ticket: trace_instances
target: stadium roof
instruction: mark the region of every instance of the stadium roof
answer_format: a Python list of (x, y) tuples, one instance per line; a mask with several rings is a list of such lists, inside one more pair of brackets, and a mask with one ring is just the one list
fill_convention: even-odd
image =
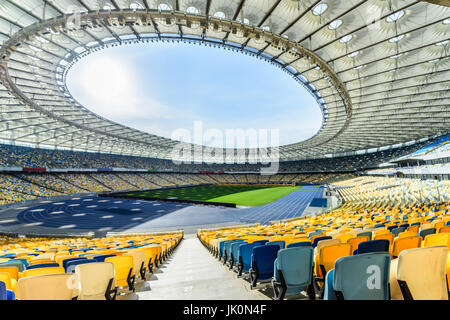
[(167, 158), (171, 158), (171, 150), (178, 142), (123, 126), (96, 115), (78, 103), (69, 93), (65, 84), (66, 73), (75, 62), (91, 52), (112, 46), (140, 41), (188, 41), (229, 48), (267, 60), (289, 73), (315, 97), (323, 114), (323, 127), (313, 138), (279, 148), (281, 160), (313, 158), (404, 143), (449, 132), (450, 118), (450, 77), (449, 62), (450, 8), (447, 1), (371, 0), (172, 0), (1, 0), (0, 8), (0, 140), (42, 146)]

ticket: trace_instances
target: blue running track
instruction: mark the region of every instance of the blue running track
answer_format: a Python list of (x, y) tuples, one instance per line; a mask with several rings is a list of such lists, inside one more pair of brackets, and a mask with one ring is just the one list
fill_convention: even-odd
[(135, 200), (112, 198), (104, 198), (93, 196), (80, 198), (76, 197), (66, 200), (37, 205), (19, 212), (16, 222), (11, 223), (11, 225), (27, 227), (40, 227), (55, 228), (60, 230), (119, 231), (140, 231), (165, 228), (174, 228), (192, 226), (201, 226), (236, 223), (261, 223), (265, 224), (272, 220), (278, 220), (301, 216), (313, 198), (323, 196), (323, 187), (305, 186), (272, 203), (257, 207), (243, 208), (222, 208), (210, 206), (196, 205), (158, 201)]

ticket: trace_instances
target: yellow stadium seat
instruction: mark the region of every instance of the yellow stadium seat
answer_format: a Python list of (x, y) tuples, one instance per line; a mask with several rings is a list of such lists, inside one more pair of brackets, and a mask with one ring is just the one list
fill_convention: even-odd
[(404, 300), (449, 300), (446, 275), (446, 268), (448, 256), (448, 247), (444, 246), (436, 246), (405, 250), (401, 252), (398, 259), (396, 275)]
[(19, 273), (19, 279), (27, 277), (40, 275), (55, 274), (65, 273), (65, 269), (61, 267), (48, 267), (46, 268), (39, 268), (35, 269), (25, 270), (23, 272)]
[(396, 238), (394, 241), (393, 247), (392, 254), (394, 258), (398, 257), (399, 253), (405, 250), (409, 249), (418, 248), (421, 246), (422, 238), (419, 236), (411, 236), (413, 237), (400, 238)]
[(447, 246), (450, 250), (450, 233), (440, 233), (436, 234), (426, 235), (424, 242), (424, 247), (436, 246), (440, 246), (442, 245)]
[(417, 234), (416, 232), (408, 231), (403, 231), (405, 232), (401, 232), (398, 236), (398, 238), (402, 238), (416, 236)]
[(6, 287), (6, 289), (16, 292), (17, 279), (12, 278), (9, 272), (1, 272), (0, 270), (0, 281), (4, 282)]
[(129, 256), (133, 257), (134, 274), (135, 274), (137, 278), (140, 274), (141, 280), (146, 280), (145, 273), (146, 275), (145, 255), (145, 253), (141, 251), (131, 250), (121, 256)]
[(117, 288), (115, 284), (115, 272), (114, 265), (110, 262), (101, 262), (97, 263), (93, 263), (77, 265), (75, 268), (75, 273), (80, 285), (80, 289), (78, 299), (81, 300), (115, 300), (117, 293)]
[(120, 288), (128, 287), (129, 290), (134, 292), (135, 288), (134, 286), (135, 280), (134, 270), (133, 263), (133, 257), (129, 256), (117, 256), (113, 257), (105, 258), (105, 262), (109, 262), (113, 263), (115, 269), (116, 279), (116, 285)]
[(73, 300), (78, 292), (78, 283), (74, 274), (50, 274), (48, 275), (42, 275), (23, 278), (19, 279), (17, 286), (17, 300)]
[(351, 245), (352, 251), (352, 252), (358, 248), (359, 243), (363, 242), (368, 241), (370, 240), (368, 236), (358, 236), (360, 237), (355, 237), (347, 240), (347, 243)]

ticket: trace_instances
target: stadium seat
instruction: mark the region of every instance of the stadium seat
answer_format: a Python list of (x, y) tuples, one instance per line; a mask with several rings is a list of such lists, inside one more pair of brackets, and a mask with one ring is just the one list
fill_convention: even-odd
[(296, 242), (287, 244), (286, 248), (303, 247), (312, 247), (311, 243), (308, 241), (305, 241), (301, 242)]
[(391, 257), (388, 253), (374, 252), (339, 258), (336, 262), (333, 275), (333, 287), (337, 300), (389, 300), (389, 274)]
[(388, 240), (390, 245), (392, 245), (394, 241), (394, 235), (391, 233), (387, 233), (389, 234), (384, 234), (376, 235), (374, 238), (374, 240), (381, 240), (383, 239)]
[(115, 300), (118, 290), (115, 284), (115, 272), (114, 265), (109, 262), (94, 262), (96, 263), (82, 264), (75, 266), (75, 274), (77, 275), (80, 285), (79, 300)]
[(321, 237), (316, 237), (312, 242), (312, 246), (314, 249), (317, 245), (317, 243), (323, 240), (330, 240), (333, 238), (329, 236), (319, 236)]
[(24, 270), (23, 272), (19, 273), (19, 280), (22, 278), (40, 275), (56, 274), (65, 273), (65, 272), (64, 268), (58, 267), (49, 267), (45, 268), (40, 268), (28, 270)]
[(239, 246), (238, 251), (238, 276), (241, 276), (243, 272), (247, 273), (250, 269), (251, 268), (253, 248), (262, 245), (258, 243), (250, 243), (248, 244), (243, 244)]
[(398, 227), (396, 228), (395, 228), (391, 230), (392, 234), (394, 234), (394, 237), (396, 237), (401, 233), (405, 231), (405, 228), (403, 227)]
[(107, 254), (105, 255), (98, 255), (93, 257), (92, 259), (93, 259), (98, 262), (104, 262), (107, 258), (114, 257), (117, 255), (115, 254)]
[(448, 256), (448, 248), (445, 246), (436, 246), (405, 250), (400, 253), (398, 259), (393, 260), (394, 268), (391, 267), (390, 281), (391, 285), (391, 294), (393, 298), (409, 300), (448, 300), (449, 296), (446, 277), (446, 267)]
[(19, 279), (17, 286), (17, 300), (73, 300), (78, 292), (78, 283), (74, 275), (68, 274), (49, 274), (47, 275), (41, 275), (28, 277)]
[(426, 229), (422, 229), (419, 234), (424, 240), (425, 238), (425, 237), (429, 235), (434, 234), (436, 233), (436, 229), (434, 228), (428, 228)]
[(133, 257), (129, 256), (116, 256), (114, 257), (110, 257), (106, 258), (104, 262), (109, 262), (113, 263), (115, 269), (116, 279), (116, 285), (121, 288), (127, 287), (131, 291), (135, 291), (135, 278), (134, 272)]
[(334, 269), (332, 269), (328, 271), (325, 278), (325, 282), (323, 298), (325, 300), (337, 300), (337, 298), (333, 287), (334, 273)]
[(366, 231), (364, 232), (359, 233), (355, 236), (358, 237), (368, 237), (370, 241), (372, 238), (372, 232), (368, 231)]
[(450, 250), (450, 233), (439, 233), (437, 234), (431, 234), (426, 236), (424, 240), (424, 247), (439, 246), (443, 246), (441, 245), (447, 246)]
[(122, 255), (125, 256), (129, 256), (133, 257), (133, 262), (134, 270), (136, 277), (140, 276), (141, 280), (146, 280), (146, 276), (145, 253), (141, 251), (129, 251), (126, 253)]
[(66, 273), (74, 273), (75, 271), (76, 266), (83, 264), (99, 263), (96, 261), (91, 259), (87, 259), (85, 260), (77, 260), (68, 262), (66, 266)]
[(359, 248), (352, 253), (355, 255), (377, 252), (389, 252), (389, 240), (383, 239), (379, 240), (372, 240), (359, 243), (358, 247)]
[(3, 300), (15, 300), (15, 295), (13, 291), (6, 288), (6, 286), (4, 282), (0, 281), (0, 301)]
[(359, 236), (361, 237), (357, 237), (349, 239), (348, 239), (347, 243), (351, 245), (352, 249), (352, 253), (353, 252), (358, 249), (359, 244), (363, 242), (370, 241), (370, 238), (367, 236)]
[(323, 298), (324, 290), (324, 285), (325, 277), (328, 271), (334, 268), (335, 261), (340, 258), (346, 256), (350, 256), (352, 253), (352, 245), (348, 243), (343, 244), (336, 244), (328, 245), (321, 247), (317, 255), (318, 257), (318, 264), (315, 268), (316, 277), (315, 278), (316, 290), (319, 291), (320, 297)]
[(18, 271), (20, 272), (24, 271), (26, 267), (23, 261), (21, 261), (17, 259), (13, 259), (6, 262), (0, 263), (0, 267), (17, 267)]
[(40, 263), (42, 264), (37, 264), (31, 265), (27, 267), (27, 270), (30, 270), (40, 268), (57, 267), (59, 267), (59, 264), (57, 263)]
[(293, 247), (295, 248), (282, 249), (278, 251), (274, 266), (272, 285), (276, 299), (283, 300), (285, 296), (295, 295), (306, 290), (310, 299), (315, 300), (315, 294), (313, 284), (313, 247)]
[(267, 245), (279, 245), (280, 249), (285, 249), (285, 241), (270, 241), (265, 244)]
[(230, 269), (234, 268), (232, 267), (236, 265), (237, 265), (239, 261), (238, 256), (239, 252), (238, 252), (240, 244), (247, 243), (245, 242), (236, 242), (231, 245), (230, 262)]
[(400, 238), (396, 238), (394, 241), (393, 247), (392, 254), (394, 258), (397, 258), (400, 252), (404, 250), (418, 248), (420, 247), (422, 242), (422, 238), (419, 236), (411, 236), (413, 237)]
[(251, 262), (251, 268), (249, 271), (251, 283), (251, 289), (255, 288), (258, 281), (262, 281), (270, 279), (273, 277), (274, 262), (277, 257), (277, 253), (280, 249), (278, 245), (263, 245), (254, 247), (252, 251)]
[(10, 273), (8, 272), (1, 272), (0, 270), (0, 281), (4, 283), (6, 285), (6, 289), (9, 290), (13, 290), (11, 291), (16, 292), (17, 279), (12, 277)]

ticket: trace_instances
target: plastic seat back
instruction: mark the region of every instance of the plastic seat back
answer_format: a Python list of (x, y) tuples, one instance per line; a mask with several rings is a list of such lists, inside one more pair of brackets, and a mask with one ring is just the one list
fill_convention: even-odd
[(50, 274), (48, 275), (44, 275), (28, 277), (19, 279), (17, 286), (17, 298), (20, 300), (70, 300), (73, 298), (74, 290), (78, 288), (78, 284), (75, 276), (68, 274)]
[(115, 285), (115, 271), (113, 263), (109, 262), (96, 262), (94, 263), (82, 264), (75, 266), (75, 273), (80, 284), (79, 300), (106, 300), (106, 293), (108, 288), (114, 289)]
[(447, 246), (450, 250), (450, 233), (439, 233), (437, 234), (431, 234), (426, 236), (424, 242), (424, 247), (436, 246), (440, 246), (442, 245)]
[(13, 291), (6, 288), (6, 284), (4, 282), (0, 281), (0, 301), (3, 300), (15, 300), (15, 295)]
[(279, 274), (277, 273), (281, 272), (287, 286), (287, 294), (297, 294), (304, 290), (307, 285), (311, 284), (313, 261), (313, 249), (310, 245), (309, 247), (298, 247), (283, 249), (278, 251), (277, 257), (274, 270), (274, 277), (276, 281), (280, 282)]
[(98, 255), (92, 258), (93, 259), (97, 261), (98, 262), (103, 262), (108, 258), (117, 256), (114, 254), (107, 254), (105, 255)]
[(436, 233), (436, 229), (434, 228), (426, 228), (428, 229), (424, 229), (420, 231), (419, 235), (424, 239), (429, 235), (434, 234)]
[(238, 254), (239, 246), (246, 242), (236, 242), (231, 245), (231, 254), (233, 258), (233, 265), (237, 265), (238, 261)]
[(286, 247), (286, 248), (303, 247), (312, 247), (312, 246), (311, 242), (307, 241), (301, 241), (303, 242), (299, 242), (289, 243)]
[(224, 251), (226, 255), (228, 260), (230, 259), (231, 255), (231, 248), (233, 244), (243, 242), (245, 241), (242, 239), (236, 239), (234, 240), (230, 240), (229, 242), (225, 243), (224, 247)]
[(273, 275), (274, 266), (274, 262), (277, 257), (277, 252), (280, 250), (278, 245), (264, 245), (262, 246), (257, 246), (253, 248), (252, 255), (252, 269), (256, 268), (258, 275), (258, 280), (265, 280), (271, 278)]
[(318, 237), (314, 238), (313, 243), (312, 241), (312, 246), (314, 249), (317, 245), (317, 243), (323, 240), (330, 240), (333, 238), (330, 236), (320, 236), (322, 237)]
[(405, 228), (403, 227), (398, 227), (393, 229), (392, 228), (391, 233), (395, 234), (394, 235), (394, 237), (396, 237), (401, 233), (405, 231)]
[(65, 273), (65, 272), (64, 268), (58, 267), (49, 267), (47, 268), (39, 268), (35, 269), (25, 270), (23, 272), (19, 273), (19, 281), (21, 278), (28, 277), (41, 275), (56, 274)]
[(12, 279), (18, 280), (18, 276), (19, 272), (18, 268), (15, 266), (9, 266), (3, 267), (5, 266), (0, 266), (0, 273), (3, 272), (8, 273)]
[(364, 231), (366, 232), (361, 232), (356, 235), (356, 237), (369, 237), (369, 240), (373, 239), (372, 238), (372, 232), (368, 231)]
[(341, 244), (337, 244), (329, 245), (321, 247), (318, 253), (318, 260), (320, 272), (320, 276), (324, 279), (326, 272), (334, 268), (334, 264), (336, 260), (342, 257), (346, 256), (350, 256), (352, 253), (352, 246), (348, 243), (344, 244), (340, 243)]
[(247, 244), (241, 244), (238, 249), (238, 261), (242, 263), (244, 273), (245, 272), (247, 272), (251, 267), (252, 256), (253, 248), (257, 246), (259, 246), (259, 244), (251, 243)]
[(391, 233), (387, 233), (389, 234), (381, 234), (374, 237), (374, 240), (381, 240), (383, 239), (388, 240), (390, 245), (393, 244), (394, 240), (394, 235)]
[(333, 286), (337, 299), (354, 300), (389, 300), (389, 274), (391, 257), (389, 253), (374, 252), (339, 258), (335, 263)]
[(17, 267), (18, 271), (21, 272), (25, 270), (25, 264), (21, 261), (17, 261), (9, 260), (8, 262), (0, 263), (0, 267)]
[[(129, 251), (126, 253), (122, 255), (125, 256), (130, 256), (133, 258), (134, 274), (138, 275), (145, 270), (146, 267), (145, 262), (145, 256), (144, 252), (138, 251), (136, 251), (132, 250), (134, 251)], [(145, 276), (145, 271), (144, 274)]]
[(352, 252), (357, 249), (360, 243), (363, 242), (371, 240), (366, 236), (361, 236), (359, 237), (352, 238), (347, 241), (347, 243), (351, 245), (352, 249)]
[(98, 262), (94, 260), (90, 260), (88, 259), (86, 260), (77, 260), (69, 262), (66, 266), (66, 273), (74, 273), (75, 271), (76, 266), (83, 264), (98, 263)]
[(105, 259), (105, 262), (109, 262), (113, 263), (115, 270), (116, 278), (116, 282), (117, 286), (122, 287), (129, 286), (128, 282), (129, 276), (134, 274), (134, 272), (133, 257), (129, 256), (113, 256), (115, 257), (110, 257)]
[(285, 249), (285, 241), (270, 241), (265, 244), (266, 245), (277, 245), (281, 248), (279, 249)]
[(27, 270), (30, 270), (40, 268), (57, 267), (59, 267), (59, 264), (57, 263), (44, 263), (40, 264), (37, 264), (28, 266)]
[(362, 242), (358, 245), (358, 249), (356, 250), (356, 254), (361, 254), (377, 252), (389, 252), (389, 240), (383, 239), (379, 239), (381, 240), (373, 240)]
[(446, 268), (448, 253), (448, 247), (444, 246), (436, 246), (405, 250), (399, 254), (397, 272), (397, 277), (404, 299), (425, 300), (449, 300), (446, 276)]
[(397, 238), (394, 240), (393, 249), (392, 253), (394, 257), (398, 257), (399, 254), (404, 250), (406, 250), (420, 247), (422, 242), (422, 238), (419, 236), (413, 236), (411, 237), (401, 238)]

